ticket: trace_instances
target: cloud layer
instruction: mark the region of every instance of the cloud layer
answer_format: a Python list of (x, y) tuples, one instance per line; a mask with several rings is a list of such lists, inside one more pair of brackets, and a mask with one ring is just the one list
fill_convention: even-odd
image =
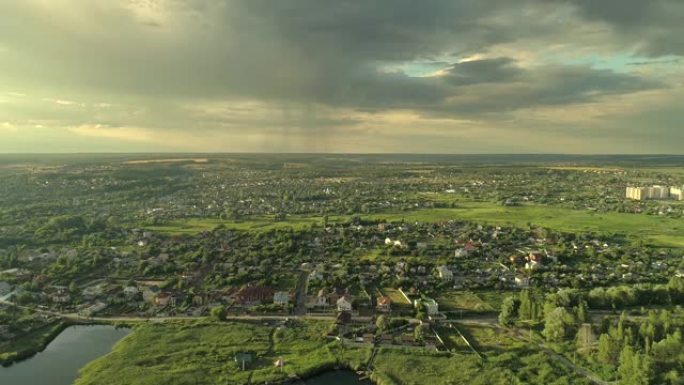
[(450, 153), (531, 152), (619, 153), (628, 152), (681, 153), (683, 113), (676, 107), (684, 94), (681, 59), (684, 54), (684, 4), (677, 0), (424, 0), (333, 1), (329, 0), (27, 0), (0, 4), (0, 104), (0, 152), (107, 151), (442, 152)]

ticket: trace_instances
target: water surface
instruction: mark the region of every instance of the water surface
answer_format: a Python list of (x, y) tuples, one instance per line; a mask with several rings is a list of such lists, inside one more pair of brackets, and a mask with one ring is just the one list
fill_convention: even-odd
[(5, 368), (0, 367), (0, 384), (5, 385), (72, 385), (78, 375), (78, 371), (89, 362), (110, 352), (115, 343), (128, 334), (131, 330), (125, 329), (116, 329), (111, 326), (96, 325), (94, 326), (73, 326), (66, 329), (49, 344), (45, 350), (26, 360)]
[(306, 381), (306, 385), (369, 385), (372, 383), (368, 381), (363, 381), (359, 380), (359, 378), (354, 372), (341, 370), (342, 371), (338, 371), (328, 372), (323, 374), (319, 376), (314, 377)]

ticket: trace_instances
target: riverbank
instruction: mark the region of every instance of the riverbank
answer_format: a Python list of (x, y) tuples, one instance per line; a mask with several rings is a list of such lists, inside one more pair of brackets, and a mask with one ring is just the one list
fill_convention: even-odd
[[(133, 334), (119, 342), (109, 354), (92, 362), (82, 369), (76, 385), (186, 384), (207, 383), (246, 383), (258, 384), (282, 382), (311, 377), (336, 368), (358, 369), (363, 367), (370, 357), (371, 348), (347, 348), (338, 341), (326, 340), (325, 335), (331, 323), (319, 321), (292, 321), (285, 323), (228, 322), (222, 323), (205, 320), (192, 322), (172, 322), (161, 324), (141, 324), (134, 329)], [(237, 354), (245, 354), (247, 358), (243, 370), (242, 363), (235, 362)], [(281, 368), (274, 365), (278, 360), (284, 363)]]
[(56, 321), (39, 329), (35, 330), (8, 343), (0, 353), (0, 365), (5, 367), (32, 357), (36, 354), (43, 351), (60, 333), (73, 324), (69, 322), (60, 321)]

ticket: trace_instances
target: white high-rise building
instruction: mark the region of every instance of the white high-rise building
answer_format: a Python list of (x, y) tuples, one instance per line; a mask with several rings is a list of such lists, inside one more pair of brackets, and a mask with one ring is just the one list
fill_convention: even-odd
[(666, 186), (661, 186), (657, 185), (652, 187), (651, 195), (651, 199), (666, 199), (670, 197), (670, 188)]
[(681, 189), (657, 185), (649, 187), (633, 187), (631, 186), (626, 188), (626, 198), (636, 200), (647, 200), (651, 199), (656, 200), (663, 200), (672, 197), (681, 201), (682, 197)]
[(684, 190), (684, 186), (680, 186), (678, 187), (671, 187), (670, 190), (670, 195), (673, 199), (681, 201), (684, 200), (684, 196), (683, 192)]

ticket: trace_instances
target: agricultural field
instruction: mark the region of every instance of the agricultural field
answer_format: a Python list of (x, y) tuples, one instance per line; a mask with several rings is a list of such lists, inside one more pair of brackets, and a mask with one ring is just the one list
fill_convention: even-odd
[(517, 345), (521, 342), (518, 338), (513, 337), (510, 332), (495, 327), (483, 326), (461, 325), (460, 324), (459, 329), (463, 335), (467, 338), (475, 349), (482, 354), (488, 355), (494, 353), (502, 353), (511, 348)]
[(471, 349), (468, 345), (463, 339), (456, 329), (447, 327), (441, 327), (435, 330), (442, 339), (447, 349), (451, 352), (456, 352), (465, 354), (472, 353)]
[(491, 305), (480, 297), (477, 293), (466, 291), (452, 291), (450, 292), (443, 292), (436, 298), (441, 308), (445, 311), (452, 311), (461, 310), (475, 312), (490, 312), (495, 311), (498, 309)]
[(398, 289), (386, 287), (381, 289), (382, 293), (387, 296), (389, 296), (393, 304), (400, 306), (412, 306), (410, 302), (406, 298), (405, 296), (400, 293)]
[(466, 202), (460, 201), (457, 208), (418, 210), (409, 213), (378, 215), (372, 216), (377, 219), (431, 222), (438, 222), (450, 220), (466, 220), (504, 226), (509, 225), (525, 228), (534, 225), (566, 232), (593, 232), (606, 235), (611, 234), (623, 235), (636, 242), (640, 241), (653, 246), (668, 247), (684, 247), (684, 219), (664, 218), (655, 216), (620, 213), (599, 213), (583, 210), (575, 210), (538, 205), (527, 205), (515, 207), (506, 207), (490, 202)]

